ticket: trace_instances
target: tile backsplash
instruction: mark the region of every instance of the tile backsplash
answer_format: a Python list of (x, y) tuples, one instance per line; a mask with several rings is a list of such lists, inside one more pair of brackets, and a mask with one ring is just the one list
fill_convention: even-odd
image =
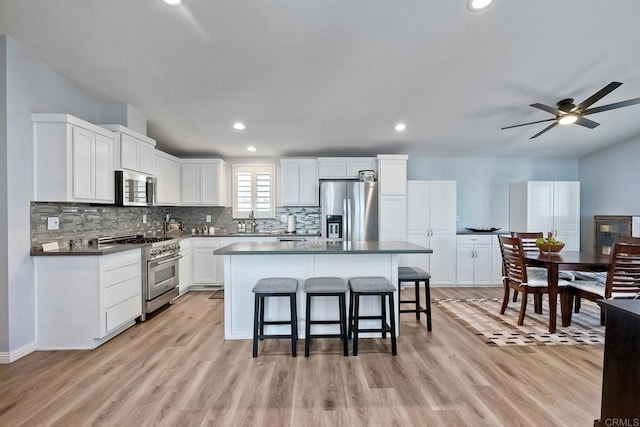
[[(35, 248), (46, 242), (56, 241), (61, 245), (68, 245), (71, 239), (94, 239), (100, 237), (138, 234), (153, 235), (163, 235), (163, 223), (167, 216), (183, 223), (183, 228), (186, 232), (192, 228), (214, 226), (219, 233), (237, 233), (237, 220), (232, 219), (231, 208), (213, 207), (122, 207), (110, 205), (79, 204), (48, 202), (31, 202), (31, 230), (30, 234), (31, 246)], [(267, 232), (286, 228), (286, 224), (280, 221), (281, 215), (294, 214), (297, 233), (317, 233), (320, 229), (320, 207), (288, 207), (276, 209), (275, 219), (257, 219), (258, 231)], [(47, 230), (47, 217), (59, 217), (59, 230)], [(207, 215), (211, 215), (211, 224), (205, 221)]]

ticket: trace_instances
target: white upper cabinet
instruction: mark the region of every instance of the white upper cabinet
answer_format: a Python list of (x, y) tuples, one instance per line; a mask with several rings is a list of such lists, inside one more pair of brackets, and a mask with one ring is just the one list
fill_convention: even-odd
[(101, 125), (101, 126), (114, 132), (116, 136), (115, 157), (115, 164), (117, 169), (124, 169), (133, 171), (148, 175), (154, 175), (154, 155), (156, 143), (155, 140), (126, 127), (119, 125)]
[(377, 157), (378, 167), (377, 166), (378, 174), (377, 178), (379, 185), (379, 240), (383, 241), (400, 240), (407, 241), (407, 170), (406, 165), (408, 156), (404, 155), (380, 155)]
[(179, 159), (156, 149), (154, 154), (155, 158), (154, 162), (155, 174), (157, 181), (157, 204), (163, 206), (176, 206), (180, 204), (180, 163)]
[(188, 206), (225, 206), (226, 201), (225, 182), (225, 161), (216, 159), (181, 159), (181, 205)]
[(358, 178), (359, 172), (361, 170), (377, 170), (377, 165), (376, 158), (360, 157), (334, 157), (330, 158), (318, 158), (318, 175), (319, 179), (349, 179)]
[(316, 159), (281, 159), (280, 164), (281, 168), (280, 179), (280, 206), (318, 206), (319, 200), (318, 163)]
[(548, 233), (552, 232), (557, 239), (565, 243), (565, 250), (580, 251), (580, 183), (576, 181), (530, 181), (526, 182), (510, 184), (510, 231), (527, 231)]
[(114, 132), (66, 114), (33, 114), (35, 158), (34, 172), (35, 176), (35, 201), (79, 202), (90, 203), (114, 203)]
[(407, 195), (407, 164), (408, 156), (404, 155), (378, 155), (378, 179), (380, 188), (379, 191), (381, 195)]

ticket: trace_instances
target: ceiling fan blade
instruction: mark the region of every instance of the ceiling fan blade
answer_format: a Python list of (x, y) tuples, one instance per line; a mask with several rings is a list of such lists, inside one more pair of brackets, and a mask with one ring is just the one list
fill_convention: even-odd
[(576, 121), (575, 124), (586, 127), (590, 129), (592, 129), (600, 125), (600, 124), (594, 121), (587, 119), (583, 117), (579, 116)]
[(502, 130), (507, 129), (518, 127), (525, 126), (533, 124), (541, 123), (545, 122), (554, 121), (557, 119), (553, 118), (552, 119), (548, 119), (542, 120), (526, 123), (504, 127), (501, 128)]
[(537, 137), (546, 132), (557, 125), (558, 125), (558, 122), (556, 120), (555, 122), (551, 124), (547, 127), (545, 128), (541, 131), (529, 138), (529, 139), (533, 139)]
[(624, 107), (632, 105), (639, 104), (640, 102), (640, 98), (636, 98), (628, 100), (596, 107), (587, 110), (582, 113), (582, 115), (586, 115), (610, 110)]
[(581, 103), (577, 105), (571, 110), (572, 112), (577, 111), (584, 111), (590, 106), (623, 84), (619, 82), (612, 82), (588, 98)]
[(538, 103), (533, 103), (535, 104), (530, 104), (531, 107), (537, 108), (555, 115), (563, 113), (563, 112), (554, 107), (553, 107)]

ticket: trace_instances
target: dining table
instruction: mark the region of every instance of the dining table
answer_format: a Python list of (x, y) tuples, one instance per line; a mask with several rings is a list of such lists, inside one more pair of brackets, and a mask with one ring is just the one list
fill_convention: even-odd
[[(549, 302), (549, 333), (556, 333), (557, 303), (559, 271), (564, 270), (580, 271), (601, 272), (608, 270), (610, 263), (610, 256), (592, 252), (572, 251), (563, 251), (556, 253), (543, 253), (539, 251), (525, 251), (524, 256), (525, 262), (527, 266), (547, 268), (548, 274)], [(566, 327), (570, 325), (570, 313), (571, 307), (562, 307), (562, 325)]]

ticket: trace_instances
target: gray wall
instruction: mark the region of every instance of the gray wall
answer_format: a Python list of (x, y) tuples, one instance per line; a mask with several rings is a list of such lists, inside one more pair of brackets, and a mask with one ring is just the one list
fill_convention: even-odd
[(457, 210), (459, 219), (458, 228), (496, 226), (508, 231), (509, 225), (509, 184), (529, 180), (578, 180), (578, 159), (514, 158), (436, 158), (410, 157), (408, 161), (408, 180), (457, 180)]
[(640, 215), (640, 174), (638, 167), (640, 160), (640, 137), (588, 155), (579, 159), (579, 178), (581, 182), (581, 247), (585, 250), (593, 250), (593, 215)]
[(31, 114), (35, 112), (48, 113), (67, 113), (91, 122), (100, 122), (100, 106), (104, 104), (119, 104), (111, 100), (101, 99), (80, 89), (9, 37), (0, 35), (2, 42), (6, 47), (5, 56), (6, 64), (2, 69), (6, 74), (6, 91), (1, 98), (6, 101), (7, 122), (2, 133), (6, 134), (6, 143), (0, 151), (0, 170), (6, 177), (0, 185), (0, 198), (2, 205), (0, 216), (0, 240), (3, 244), (2, 252), (7, 255), (0, 257), (0, 308), (0, 313), (8, 313), (4, 325), (0, 319), (0, 353), (11, 352), (33, 345), (35, 341), (35, 282), (32, 259), (29, 255), (30, 243), (30, 203), (33, 191), (33, 162)]

